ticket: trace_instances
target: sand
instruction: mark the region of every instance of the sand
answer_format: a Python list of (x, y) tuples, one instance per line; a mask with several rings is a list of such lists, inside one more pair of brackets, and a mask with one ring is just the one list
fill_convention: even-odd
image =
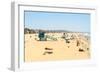
[[(25, 57), (25, 62), (29, 62), (40, 61), (47, 61), (62, 60), (71, 60), (86, 59), (90, 59), (90, 39), (88, 39), (82, 34), (84, 33), (70, 33), (66, 34), (68, 35), (69, 42), (71, 43), (66, 43), (66, 40), (62, 38), (61, 38), (63, 34), (61, 33), (46, 33), (46, 35), (48, 35), (57, 39), (56, 41), (55, 41), (51, 39), (47, 38), (47, 41), (39, 41), (38, 35), (37, 33), (35, 34), (25, 34), (25, 35), (24, 39), (25, 37), (24, 43), (25, 41), (24, 47), (25, 53), (24, 51)], [(71, 39), (71, 35), (74, 35), (74, 39)], [(45, 50), (46, 47), (48, 49), (49, 47), (49, 50)], [(80, 48), (80, 52), (79, 50)]]

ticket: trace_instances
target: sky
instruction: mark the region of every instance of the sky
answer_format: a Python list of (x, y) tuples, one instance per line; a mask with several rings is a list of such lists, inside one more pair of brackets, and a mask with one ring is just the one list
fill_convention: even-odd
[(37, 29), (52, 30), (65, 30), (75, 32), (90, 32), (90, 14), (84, 13), (66, 13), (68, 12), (64, 13), (62, 13), (58, 12), (60, 13), (54, 12), (40, 12), (28, 11), (24, 11), (24, 21), (25, 27), (27, 27), (33, 29)]

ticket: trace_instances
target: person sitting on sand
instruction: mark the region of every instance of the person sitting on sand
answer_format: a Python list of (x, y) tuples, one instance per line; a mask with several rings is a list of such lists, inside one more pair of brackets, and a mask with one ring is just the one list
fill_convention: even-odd
[(65, 39), (66, 38), (66, 34), (64, 33), (63, 32), (62, 38)]
[(66, 36), (66, 32), (65, 34), (64, 32), (62, 38), (67, 42), (65, 43), (70, 43), (69, 39), (68, 38), (68, 33)]

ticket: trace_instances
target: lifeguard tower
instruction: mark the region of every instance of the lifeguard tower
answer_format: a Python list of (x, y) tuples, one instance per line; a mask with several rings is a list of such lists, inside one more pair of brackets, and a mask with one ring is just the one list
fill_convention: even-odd
[(39, 40), (40, 41), (46, 41), (45, 32), (41, 31), (39, 31), (39, 36), (38, 34)]

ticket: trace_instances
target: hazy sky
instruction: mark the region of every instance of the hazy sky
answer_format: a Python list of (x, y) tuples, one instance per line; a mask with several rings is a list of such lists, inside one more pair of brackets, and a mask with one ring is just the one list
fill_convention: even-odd
[(35, 29), (43, 29), (48, 30), (46, 29), (51, 30), (66, 30), (70, 31), (83, 32), (90, 32), (90, 14), (86, 14), (74, 13), (58, 13), (44, 12), (38, 12), (26, 11), (24, 12), (25, 18), (25, 27), (29, 27)]

